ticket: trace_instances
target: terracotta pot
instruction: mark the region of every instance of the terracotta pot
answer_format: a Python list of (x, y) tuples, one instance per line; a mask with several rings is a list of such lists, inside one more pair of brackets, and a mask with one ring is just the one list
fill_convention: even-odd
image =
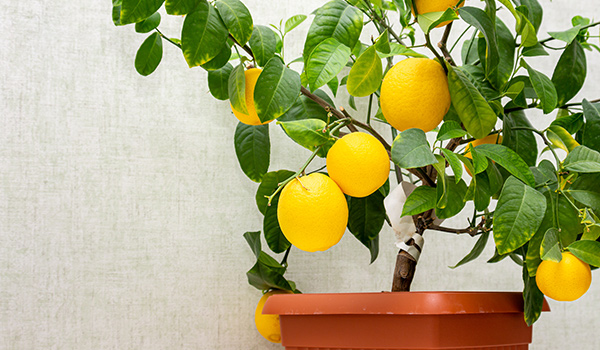
[[(524, 322), (522, 293), (504, 292), (384, 292), (379, 293), (321, 294), (288, 294), (274, 295), (267, 300), (263, 313), (280, 315), (282, 344), (288, 350), (348, 350), (437, 349), (456, 350), (461, 349), (525, 350), (532, 341), (532, 329)], [(550, 311), (545, 301), (543, 311)]]

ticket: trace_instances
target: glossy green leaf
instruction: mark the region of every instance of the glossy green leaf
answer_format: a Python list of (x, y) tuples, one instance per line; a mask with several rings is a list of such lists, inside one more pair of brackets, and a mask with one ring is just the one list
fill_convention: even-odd
[(357, 8), (342, 0), (334, 0), (328, 2), (316, 11), (315, 17), (309, 29), (305, 43), (303, 53), (306, 62), (316, 47), (328, 38), (334, 38), (340, 43), (350, 48), (354, 48), (358, 41), (363, 27), (363, 13)]
[(330, 89), (334, 96), (334, 97), (337, 96), (337, 91), (339, 87), (339, 82), (337, 78), (337, 76), (334, 76), (327, 84), (327, 85)]
[(525, 162), (529, 166), (534, 166), (537, 160), (538, 150), (537, 142), (534, 133), (530, 130), (513, 130), (516, 128), (523, 127), (532, 128), (530, 123), (524, 112), (520, 111), (509, 113), (504, 118), (504, 123), (502, 135), (503, 136), (502, 143), (504, 145), (516, 152)]
[(249, 41), (253, 33), (253, 19), (247, 7), (239, 0), (218, 0), (215, 4), (219, 14), (232, 37), (241, 45), (243, 45)]
[(584, 124), (583, 113), (575, 113), (573, 114), (559, 117), (553, 121), (552, 120), (551, 126), (559, 126), (567, 130), (569, 134), (574, 134), (581, 130)]
[(384, 196), (380, 191), (376, 191), (372, 194), (363, 198), (348, 197), (349, 216), (348, 225), (349, 231), (364, 245), (368, 248), (371, 254), (371, 264), (376, 260), (379, 251), (378, 236), (382, 228), (386, 218), (385, 209), (383, 204)]
[(560, 262), (562, 259), (562, 255), (560, 246), (559, 235), (559, 231), (555, 228), (549, 228), (545, 233), (541, 243), (540, 250), (540, 256), (542, 260), (547, 260), (556, 262)]
[(582, 26), (581, 25), (577, 25), (564, 31), (556, 32), (557, 31), (549, 32), (548, 33), (551, 37), (556, 39), (568, 43), (566, 44), (571, 44), (575, 39), (579, 33), (582, 28)]
[(385, 53), (379, 52), (379, 56), (382, 58), (392, 57), (395, 56), (418, 57), (427, 58), (427, 56), (426, 56), (406, 47), (406, 46), (396, 43), (391, 42), (393, 43), (389, 43), (390, 47), (390, 51), (389, 53)]
[(167, 14), (181, 16), (190, 13), (201, 0), (166, 0), (165, 7)]
[(146, 19), (142, 21), (135, 24), (135, 31), (138, 33), (147, 33), (153, 30), (158, 27), (161, 21), (160, 13), (156, 12)]
[(580, 174), (570, 187), (564, 191), (573, 197), (577, 201), (588, 207), (600, 212), (600, 173), (594, 173), (592, 174)]
[(264, 252), (261, 251), (259, 255), (258, 260), (254, 266), (247, 272), (247, 276), (249, 284), (260, 290), (265, 290), (273, 288), (294, 291), (296, 290), (293, 282), (287, 280), (282, 276), (285, 272), (285, 267)]
[(229, 33), (215, 8), (205, 1), (201, 1), (185, 18), (182, 30), (181, 39), (182, 50), (189, 67), (199, 66), (206, 63), (215, 57), (221, 52), (223, 48), (222, 44), (226, 41)]
[(426, 135), (422, 130), (413, 128), (404, 131), (399, 134), (393, 142), (391, 151), (392, 157), (392, 161), (400, 167), (407, 169), (421, 167), (436, 163), (437, 163), (437, 160), (431, 151), (430, 146), (427, 140)]
[(143, 43), (136, 54), (135, 63), (136, 71), (141, 75), (146, 76), (155, 71), (162, 59), (163, 51), (162, 44), (162, 40), (159, 34), (155, 32), (148, 37)]
[(487, 102), (463, 72), (458, 68), (453, 68), (449, 70), (448, 79), (449, 88), (453, 105), (457, 112), (467, 131), (476, 138), (482, 138), (488, 135), (496, 123), (497, 117), (495, 113)]
[(528, 273), (528, 270), (526, 266), (524, 266), (523, 271), (524, 289), (523, 293), (524, 305), (524, 317), (526, 322), (529, 327), (540, 317), (544, 303), (544, 295), (539, 289), (536, 282), (535, 278), (530, 276)]
[(445, 148), (441, 148), (442, 154), (443, 154), (450, 166), (454, 174), (455, 178), (455, 179), (458, 183), (462, 177), (463, 171), (463, 167), (459, 158), (455, 153)]
[(532, 68), (523, 60), (521, 60), (521, 65), (527, 69), (529, 75), (534, 89), (541, 102), (542, 109), (545, 115), (551, 112), (556, 108), (558, 101), (557, 93), (553, 83), (547, 76), (540, 72)]
[(440, 128), (436, 138), (439, 141), (449, 140), (453, 138), (460, 138), (466, 135), (467, 133), (461, 126), (459, 122), (453, 121), (445, 121)]
[(245, 80), (245, 72), (243, 64), (240, 63), (239, 65), (232, 69), (228, 79), (228, 95), (233, 109), (242, 113), (247, 114), (248, 110), (246, 105)]
[(347, 83), (347, 87), (348, 91), (352, 96), (361, 97), (367, 96), (372, 94), (379, 89), (383, 78), (382, 63), (377, 53), (375, 46), (371, 46), (365, 51), (361, 55), (354, 63), (350, 71)]
[[(256, 193), (255, 198), (258, 210), (265, 216), (267, 210), (268, 204), (268, 196), (270, 196), (275, 192), (279, 185), (296, 173), (288, 170), (280, 170), (278, 171), (269, 172), (264, 175)], [(273, 205), (273, 202), (270, 204)]]
[(239, 122), (236, 128), (234, 140), (236, 154), (240, 165), (244, 173), (253, 181), (260, 182), (263, 176), (267, 173), (270, 161), (270, 146), (269, 129), (268, 125), (259, 125), (257, 126), (244, 124)]
[(546, 131), (546, 135), (549, 141), (555, 146), (562, 149), (568, 153), (571, 151), (580, 144), (573, 138), (571, 134), (566, 130), (560, 126), (555, 125), (551, 125)]
[(326, 144), (331, 139), (327, 132), (323, 132), (328, 124), (320, 119), (306, 119), (304, 120), (282, 122), (278, 122), (289, 137), (302, 146), (310, 150), (314, 150), (319, 146)]
[(123, 25), (140, 22), (146, 19), (152, 15), (161, 7), (165, 0), (122, 0), (121, 4), (119, 20), (119, 25)]
[(428, 33), (439, 25), (445, 22), (454, 20), (459, 18), (457, 14), (454, 9), (449, 8), (444, 11), (436, 12), (431, 12), (417, 15), (417, 21), (423, 32), (427, 34)]
[(581, 173), (593, 173), (600, 172), (600, 152), (592, 150), (585, 146), (578, 146), (570, 152), (564, 161), (564, 166), (566, 170)]
[(486, 246), (490, 236), (490, 232), (483, 232), (478, 239), (470, 252), (454, 266), (450, 266), (451, 269), (454, 269), (476, 259), (481, 255), (484, 250)]
[(579, 92), (583, 85), (587, 74), (587, 63), (585, 53), (583, 48), (579, 42), (575, 41), (566, 47), (557, 64), (552, 77), (552, 81), (556, 89), (558, 100), (558, 106), (562, 106), (568, 102)]
[[(465, 204), (464, 198), (467, 192), (467, 184), (461, 179), (457, 182), (454, 176), (450, 176), (438, 173), (437, 199), (438, 199), (435, 212), (437, 218), (442, 219), (450, 218), (456, 215), (464, 208)], [(446, 177), (445, 184), (444, 186), (439, 186), (442, 176)]]
[(600, 242), (596, 241), (584, 240), (576, 241), (569, 245), (567, 249), (574, 255), (581, 260), (586, 263), (593, 266), (600, 267)]
[(479, 153), (477, 149), (472, 148), (471, 150), (470, 148), (470, 153), (472, 160), (475, 174), (478, 174), (486, 170), (489, 164), (486, 157), (482, 154)]
[(380, 34), (375, 43), (376, 50), (384, 54), (390, 54), (391, 52), (391, 48), (389, 40), (389, 34), (388, 29), (385, 29), (383, 33)]
[(277, 215), (278, 202), (280, 194), (277, 194), (272, 201), (271, 206), (267, 206), (265, 212), (263, 220), (263, 230), (266, 242), (270, 249), (275, 253), (281, 253), (287, 250), (291, 245), (291, 244), (284, 235), (280, 227)]
[(274, 57), (277, 47), (277, 34), (273, 30), (266, 26), (256, 25), (253, 30), (249, 43), (253, 53), (258, 65), (262, 67), (266, 65), (269, 60)]
[(277, 118), (289, 110), (297, 99), (300, 94), (301, 84), (301, 80), (298, 73), (284, 65), (280, 58), (274, 57), (266, 64), (257, 81), (254, 92), (254, 98), (255, 108), (259, 119), (263, 122)]
[(524, 48), (522, 52), (523, 56), (526, 57), (547, 56), (549, 56), (549, 54), (546, 50), (543, 45), (542, 45), (538, 43), (536, 45)]
[(589, 148), (600, 152), (600, 113), (597, 108), (593, 104), (588, 101), (584, 99), (582, 104), (585, 118), (585, 123), (581, 130), (580, 135), (581, 140), (580, 143), (585, 146), (589, 147)]
[(501, 166), (514, 176), (520, 179), (530, 186), (535, 186), (535, 180), (529, 167), (519, 155), (509, 148), (503, 145), (497, 144), (484, 144), (476, 146), (476, 150), (495, 162)]
[(403, 207), (402, 216), (412, 215), (416, 215), (427, 211), (434, 208), (436, 204), (437, 200), (436, 195), (436, 189), (432, 187), (426, 186), (421, 186), (414, 189), (412, 193), (408, 196)]
[(121, 22), (120, 18), (122, 5), (122, 0), (112, 0), (112, 18), (113, 22), (116, 26), (120, 26)]
[(459, 14), (464, 21), (478, 29), (484, 36), (486, 43), (485, 59), (486, 77), (489, 77), (499, 64), (500, 58), (498, 48), (498, 44), (496, 40), (496, 32), (494, 24), (486, 12), (478, 8), (465, 6), (459, 9)]
[(233, 66), (228, 63), (220, 69), (209, 71), (207, 80), (208, 82), (209, 90), (212, 96), (219, 100), (229, 100), (228, 84), (229, 78), (233, 70)]
[[(298, 98), (287, 112), (278, 118), (279, 121), (290, 121), (308, 119), (312, 118), (316, 119), (320, 119), (327, 122), (328, 118), (327, 113), (323, 107), (308, 97), (302, 94)], [(318, 89), (313, 94), (327, 102), (330, 106), (335, 106), (335, 105), (328, 95), (323, 91)]]
[(499, 55), (499, 60), (497, 68), (490, 77), (494, 85), (499, 88), (503, 87), (506, 82), (508, 81), (512, 74), (514, 67), (514, 62), (516, 47), (515, 38), (506, 25), (498, 17), (495, 24), (496, 32), (496, 39), (498, 47), (498, 51), (502, 55)]
[(204, 70), (211, 71), (219, 69), (226, 65), (230, 60), (232, 52), (231, 47), (226, 41), (222, 47), (222, 49), (219, 54), (209, 61), (201, 66)]
[(541, 223), (546, 209), (546, 199), (541, 193), (526, 185), (511, 175), (505, 183), (498, 201), (493, 220), (494, 234), (497, 249), (500, 254), (505, 254), (513, 251), (527, 243), (534, 235)]
[(285, 26), (284, 28), (284, 32), (287, 33), (289, 32), (298, 26), (302, 23), (307, 19), (307, 16), (302, 14), (298, 14), (293, 16), (286, 20)]
[(480, 65), (476, 66), (472, 65), (463, 65), (460, 69), (464, 74), (477, 89), (486, 100), (494, 100), (500, 98), (500, 94), (491, 84), (486, 78), (484, 69)]
[(254, 231), (250, 232), (247, 232), (243, 235), (245, 239), (250, 247), (256, 258), (258, 258), (260, 255), (261, 250), (260, 231)]
[(313, 91), (322, 86), (328, 83), (331, 79), (339, 74), (349, 60), (352, 51), (346, 46), (333, 38), (328, 38), (315, 47), (307, 61), (306, 70), (310, 89)]

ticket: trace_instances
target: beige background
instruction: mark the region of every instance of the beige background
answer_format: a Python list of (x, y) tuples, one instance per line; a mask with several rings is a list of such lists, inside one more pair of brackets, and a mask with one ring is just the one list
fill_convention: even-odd
[[(207, 91), (206, 73), (198, 68), (189, 70), (177, 49), (165, 43), (164, 61), (151, 77), (140, 77), (133, 68), (135, 53), (145, 36), (135, 33), (132, 26), (115, 28), (110, 19), (110, 1), (78, 1), (63, 3), (37, 0), (3, 1), (0, 16), (1, 47), (0, 52), (0, 314), (0, 349), (279, 349), (263, 340), (254, 329), (253, 314), (260, 292), (247, 285), (245, 273), (255, 261), (242, 236), (245, 231), (262, 229), (261, 217), (253, 201), (257, 185), (247, 180), (238, 167), (233, 146), (234, 118), (227, 103), (214, 100)], [(324, 253), (309, 254), (294, 250), (290, 257), (289, 277), (305, 292), (388, 291), (396, 252), (389, 228), (382, 233), (381, 256), (373, 265), (368, 265), (368, 251), (348, 234), (339, 245)], [(414, 285), (414, 290), (521, 290), (520, 269), (509, 261), (487, 266), (484, 258), (456, 270), (447, 269), (470, 249), (473, 239), (430, 232)], [(600, 282), (595, 280), (589, 293), (573, 304), (550, 302), (552, 310), (535, 325), (533, 349), (599, 349), (597, 307), (600, 300)], [(296, 13), (308, 14), (325, 1), (246, 1), (258, 24), (275, 23)], [(568, 29), (571, 15), (600, 16), (593, 0), (541, 2), (548, 7), (543, 29)], [(271, 132), (273, 143), (271, 170), (298, 168), (307, 156), (273, 125)], [(598, 53), (588, 54), (589, 78), (582, 96), (600, 98)], [(298, 56), (308, 25), (308, 21), (290, 35), (285, 47), (289, 57)], [(180, 18), (168, 17), (161, 27), (168, 35), (179, 36)], [(536, 62), (549, 75), (556, 56)], [(536, 122), (542, 128), (549, 120), (536, 114)], [(465, 226), (464, 216), (447, 224)], [(364, 115), (365, 101), (359, 101), (360, 114)], [(493, 253), (491, 243), (484, 254), (487, 258)], [(338, 101), (345, 105), (344, 93)]]

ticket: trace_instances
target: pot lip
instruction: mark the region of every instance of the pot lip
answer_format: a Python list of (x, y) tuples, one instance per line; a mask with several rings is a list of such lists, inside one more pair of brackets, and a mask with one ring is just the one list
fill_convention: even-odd
[[(418, 292), (378, 292), (356, 293), (320, 293), (298, 294), (279, 294), (269, 297), (263, 309), (263, 314), (294, 315), (435, 315), (474, 314), (492, 314), (523, 313), (524, 304), (522, 292), (456, 291), (420, 291)], [(543, 311), (550, 311), (548, 303), (544, 300)]]

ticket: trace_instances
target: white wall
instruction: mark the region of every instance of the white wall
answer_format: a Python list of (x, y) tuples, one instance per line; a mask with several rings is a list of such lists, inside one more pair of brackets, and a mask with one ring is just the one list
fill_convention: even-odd
[[(245, 231), (262, 229), (261, 217), (253, 201), (257, 185), (247, 180), (238, 167), (233, 146), (234, 118), (227, 103), (214, 100), (207, 91), (206, 73), (198, 68), (189, 70), (177, 48), (165, 44), (164, 60), (154, 74), (144, 79), (132, 67), (135, 53), (145, 36), (136, 34), (131, 26), (115, 29), (110, 18), (110, 1), (74, 1), (67, 4), (38, 0), (18, 2), (3, 0), (0, 15), (1, 46), (0, 53), (0, 320), (0, 349), (279, 349), (263, 340), (254, 329), (253, 312), (261, 293), (247, 284), (245, 274), (255, 261), (242, 236)], [(289, 277), (305, 292), (389, 291), (396, 252), (390, 229), (383, 231), (380, 259), (369, 266), (367, 250), (348, 234), (341, 243), (325, 253), (307, 254), (294, 249), (290, 257)], [(456, 270), (447, 269), (471, 249), (473, 239), (432, 232), (426, 235), (427, 242), (413, 290), (521, 290), (520, 271), (511, 261), (487, 266), (484, 258)], [(535, 325), (533, 349), (599, 349), (597, 307), (600, 300), (600, 282), (595, 280), (589, 293), (572, 304), (550, 302), (553, 309)], [(275, 23), (296, 13), (308, 14), (325, 1), (246, 1), (258, 24)], [(592, 0), (573, 2), (541, 0), (548, 8), (543, 28), (566, 29), (573, 14), (600, 15)], [(272, 126), (273, 151), (271, 169), (296, 169), (308, 156)], [(600, 98), (598, 53), (588, 54), (589, 75), (585, 97)], [(289, 36), (285, 52), (299, 56), (308, 21)], [(168, 35), (179, 36), (180, 19), (169, 17), (161, 27)], [(549, 75), (554, 58), (540, 61)], [(447, 224), (464, 227), (464, 217)], [(537, 116), (540, 127), (548, 120)], [(364, 116), (365, 106), (361, 100), (360, 112)], [(484, 255), (492, 255), (491, 243)]]

